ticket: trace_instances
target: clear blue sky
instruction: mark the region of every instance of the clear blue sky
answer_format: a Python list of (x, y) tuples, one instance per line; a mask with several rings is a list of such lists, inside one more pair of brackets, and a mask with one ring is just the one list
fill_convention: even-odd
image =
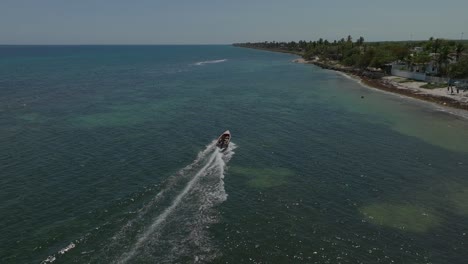
[(148, 0), (0, 0), (0, 44), (227, 44), (235, 42), (262, 41), (316, 40), (321, 37), (331, 40), (351, 35), (355, 38), (361, 36), (370, 41), (387, 40), (407, 40), (412, 35), (414, 39), (426, 39), (431, 36), (443, 38), (459, 39), (462, 31), (468, 39), (468, 0), (427, 0), (423, 1), (399, 0), (329, 0), (325, 1), (301, 0)]

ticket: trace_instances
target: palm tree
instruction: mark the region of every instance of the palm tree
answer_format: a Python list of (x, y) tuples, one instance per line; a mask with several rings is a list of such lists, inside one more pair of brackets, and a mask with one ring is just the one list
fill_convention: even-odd
[(436, 39), (433, 43), (432, 47), (433, 49), (433, 53), (438, 53), (438, 52), (442, 45), (442, 40), (440, 39)]
[(463, 43), (457, 43), (456, 48), (455, 46), (456, 57), (456, 61), (458, 62), (460, 57), (462, 53), (465, 49), (465, 45), (464, 47)]
[(443, 46), (440, 48), (440, 52), (437, 57), (437, 61), (439, 72), (442, 75), (446, 73), (446, 65), (448, 64), (450, 56), (449, 58), (449, 55), (450, 51), (448, 46)]
[(358, 40), (356, 40), (356, 42), (357, 46), (361, 46), (364, 42), (364, 39), (361, 35), (361, 38), (360, 36)]
[(424, 45), (424, 47), (425, 51), (430, 52), (432, 52), (433, 48), (433, 45), (434, 39), (435, 38), (431, 37), (430, 38)]

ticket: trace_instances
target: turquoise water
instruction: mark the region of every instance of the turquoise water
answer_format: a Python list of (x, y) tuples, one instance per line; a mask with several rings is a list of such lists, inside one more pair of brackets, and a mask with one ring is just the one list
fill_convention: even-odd
[[(465, 263), (468, 256), (468, 121), (437, 106), (370, 89), (337, 73), (312, 66), (292, 63), (294, 56), (225, 46), (0, 46), (0, 263), (352, 263)], [(212, 141), (227, 128), (233, 133), (233, 145), (223, 154), (214, 149)]]

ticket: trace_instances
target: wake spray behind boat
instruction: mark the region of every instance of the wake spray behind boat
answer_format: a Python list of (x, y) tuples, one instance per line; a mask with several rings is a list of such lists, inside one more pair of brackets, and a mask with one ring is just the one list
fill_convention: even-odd
[(231, 139), (231, 135), (229, 130), (226, 130), (225, 132), (221, 134), (217, 141), (216, 146), (222, 150), (220, 151), (225, 151), (229, 145)]

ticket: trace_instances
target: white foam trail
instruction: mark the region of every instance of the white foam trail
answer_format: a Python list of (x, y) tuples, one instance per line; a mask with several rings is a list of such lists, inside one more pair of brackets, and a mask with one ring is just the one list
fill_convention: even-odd
[(204, 150), (199, 152), (196, 159), (189, 165), (180, 170), (174, 177), (170, 177), (167, 183), (167, 187), (159, 192), (154, 198), (137, 211), (137, 216), (126, 223), (117, 234), (112, 237), (112, 241), (120, 241), (121, 238), (123, 238), (135, 223), (141, 221), (152, 208), (156, 204), (163, 198), (166, 193), (171, 190), (177, 179), (189, 171), (203, 159), (210, 152), (215, 148), (216, 141), (209, 143)]
[[(216, 167), (221, 168), (221, 176), (223, 171), (225, 163), (222, 158), (223, 154), (216, 149), (209, 157), (208, 161), (195, 175), (187, 184), (181, 192), (175, 197), (170, 206), (165, 209), (161, 214), (157, 216), (153, 222), (146, 230), (142, 235), (140, 235), (135, 243), (128, 252), (123, 254), (120, 260), (117, 261), (117, 263), (125, 263), (130, 260), (151, 236), (156, 230), (167, 218), (175, 209), (179, 205), (182, 200), (193, 187), (201, 177), (207, 173), (211, 168)], [(199, 154), (195, 162), (183, 169), (187, 170), (189, 169), (206, 155), (208, 151), (213, 150), (213, 142), (207, 149)]]
[(195, 63), (194, 65), (200, 66), (206, 64), (210, 64), (221, 63), (227, 61), (227, 59), (221, 59), (219, 60), (215, 60), (203, 61)]
[(76, 245), (72, 242), (73, 243), (71, 243), (66, 247), (60, 250), (59, 253), (60, 254), (64, 255), (62, 254), (64, 254), (68, 251), (74, 248), (75, 248)]
[[(76, 246), (72, 241), (69, 245), (62, 249), (58, 251), (58, 254), (62, 255), (66, 253), (72, 249)], [(55, 261), (56, 259), (55, 253), (54, 255), (47, 256), (49, 257), (40, 263), (42, 264), (45, 263), (51, 263)]]
[[(116, 263), (130, 262), (148, 253), (146, 247), (163, 245), (172, 247), (172, 251), (160, 256), (164, 259), (158, 260), (167, 263), (171, 263), (177, 260), (182, 252), (189, 254), (198, 254), (199, 259), (209, 261), (218, 255), (205, 231), (206, 225), (217, 222), (217, 215), (213, 207), (226, 200), (227, 195), (224, 189), (224, 184), (223, 180), (225, 167), (234, 154), (235, 144), (231, 142), (229, 147), (223, 154), (215, 147), (216, 139), (206, 146), (204, 150), (199, 152), (196, 158), (192, 163), (166, 179), (161, 190), (148, 202), (135, 212), (137, 213), (123, 225), (96, 254), (93, 261), (102, 261)], [(54, 262), (63, 255), (68, 253), (92, 234), (88, 232), (84, 237), (76, 240), (41, 262), (45, 264)], [(133, 236), (142, 223), (159, 207), (159, 203), (166, 200), (171, 197), (170, 205), (161, 212), (148, 223), (142, 235)], [(170, 237), (165, 237), (161, 240), (161, 236), (167, 236), (166, 224), (171, 225), (173, 220), (169, 221), (169, 217), (181, 225), (177, 233), (171, 233)], [(200, 207), (195, 214), (190, 214), (189, 218), (179, 219), (179, 215), (184, 217), (196, 206)], [(128, 239), (135, 238), (136, 242), (128, 246)], [(120, 252), (116, 255), (109, 255), (110, 252)], [(183, 186), (179, 185), (185, 182)]]

